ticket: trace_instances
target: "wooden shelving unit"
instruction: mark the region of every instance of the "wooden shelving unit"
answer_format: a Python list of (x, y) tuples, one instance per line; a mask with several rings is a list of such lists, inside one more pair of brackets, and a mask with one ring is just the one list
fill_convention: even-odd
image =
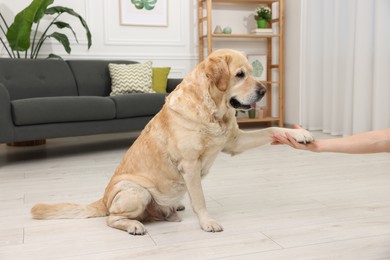
[[(284, 115), (284, 93), (283, 89), (284, 63), (283, 64), (284, 56), (284, 0), (198, 0), (198, 24), (199, 46), (199, 60), (202, 61), (205, 55), (205, 49), (207, 46), (207, 56), (213, 51), (213, 42), (215, 39), (224, 40), (234, 39), (235, 38), (244, 40), (249, 39), (266, 39), (266, 43), (259, 43), (266, 45), (267, 53), (267, 81), (262, 83), (267, 87), (266, 103), (267, 105), (267, 113), (263, 118), (245, 119), (240, 117), (237, 121), (240, 123), (262, 123), (266, 122), (278, 124), (281, 128), (284, 123), (283, 113)], [(274, 4), (278, 5), (279, 17), (272, 19), (271, 24), (277, 26), (278, 32), (274, 34), (214, 34), (212, 30), (212, 17), (213, 3), (248, 4), (268, 5), (271, 9)], [(274, 92), (273, 88), (278, 87), (278, 117), (272, 117), (272, 96)], [(278, 62), (273, 64), (272, 63), (272, 55), (273, 41), (274, 37), (279, 39), (278, 54)], [(278, 77), (274, 79), (273, 76), (272, 70), (279, 70)], [(206, 25), (206, 32), (204, 32), (204, 25)]]

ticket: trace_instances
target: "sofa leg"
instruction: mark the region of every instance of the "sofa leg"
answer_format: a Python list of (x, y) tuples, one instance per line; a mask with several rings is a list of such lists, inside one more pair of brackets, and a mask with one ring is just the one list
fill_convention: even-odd
[(36, 146), (46, 144), (46, 139), (42, 139), (42, 140), (23, 141), (19, 142), (15, 142), (7, 143), (8, 146), (18, 146), (16, 147), (23, 146)]

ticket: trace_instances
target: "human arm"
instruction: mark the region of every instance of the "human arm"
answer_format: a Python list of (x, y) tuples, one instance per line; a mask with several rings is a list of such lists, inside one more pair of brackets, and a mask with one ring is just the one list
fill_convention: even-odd
[(286, 137), (279, 135), (273, 135), (272, 138), (276, 141), (272, 144), (286, 144), (294, 148), (304, 150), (308, 150), (314, 152), (332, 152), (345, 153), (358, 154), (369, 153), (390, 152), (390, 129), (379, 130), (361, 133), (350, 136), (339, 138), (329, 139), (315, 140), (314, 142), (307, 144), (301, 144), (297, 142), (286, 132)]

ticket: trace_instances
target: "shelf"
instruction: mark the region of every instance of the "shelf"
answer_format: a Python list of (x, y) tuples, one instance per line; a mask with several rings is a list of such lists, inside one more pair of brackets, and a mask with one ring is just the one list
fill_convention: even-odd
[(275, 85), (279, 84), (279, 81), (262, 81), (260, 82), (264, 83), (272, 85)]
[[(278, 34), (212, 34), (212, 37), (219, 38), (269, 38), (280, 37), (280, 35)], [(208, 35), (204, 35), (203, 38), (206, 38), (207, 36)]]
[[(222, 3), (237, 3), (242, 4), (240, 3), (251, 4), (273, 4), (271, 3), (279, 2), (279, 0), (213, 0), (213, 2)], [(205, 2), (207, 1), (205, 0), (199, 0), (200, 3)]]
[[(231, 46), (236, 43), (240, 46), (248, 42), (250, 47), (254, 43), (266, 49), (257, 55), (265, 55), (267, 60), (266, 67), (266, 80), (261, 82), (267, 89), (267, 94), (265, 98), (266, 115), (275, 115), (276, 117), (269, 116), (262, 118), (256, 118), (252, 119), (246, 118), (238, 118), (236, 122), (246, 124), (267, 123), (277, 124), (281, 127), (283, 126), (284, 98), (284, 27), (284, 0), (198, 0), (198, 22), (199, 60), (200, 62), (213, 51), (213, 42), (217, 43), (217, 47), (223, 48), (224, 42)], [(218, 10), (226, 8), (229, 10), (235, 10), (233, 6), (235, 3), (239, 8), (244, 4), (249, 4), (248, 8), (252, 9), (260, 5), (266, 5), (272, 9), (278, 7), (278, 12), (270, 22), (275, 30), (270, 33), (256, 34), (251, 32), (248, 28), (239, 30), (234, 32), (241, 32), (243, 33), (225, 34), (215, 34), (212, 27), (213, 21), (213, 3), (219, 4)], [(273, 102), (277, 102), (278, 110), (277, 114), (272, 112), (277, 109)], [(231, 19), (228, 15), (224, 19)], [(278, 73), (273, 73), (276, 69)], [(275, 54), (277, 57), (273, 58)], [(222, 4), (227, 3), (227, 5)]]
[(263, 118), (237, 118), (237, 122), (240, 123), (254, 123), (259, 122), (257, 123), (268, 122), (276, 122), (280, 120), (279, 118), (275, 117), (267, 117)]

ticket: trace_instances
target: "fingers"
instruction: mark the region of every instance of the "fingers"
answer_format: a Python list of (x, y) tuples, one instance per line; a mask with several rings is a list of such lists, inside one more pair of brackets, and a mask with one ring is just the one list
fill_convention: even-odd
[(294, 124), (293, 127), (295, 129), (301, 129), (301, 126), (297, 124)]
[(300, 145), (289, 133), (285, 133), (287, 138), (290, 143), (290, 147), (291, 146), (295, 148), (298, 148)]
[[(271, 135), (272, 140), (271, 145), (278, 145), (283, 144), (288, 145), (293, 148), (303, 150), (307, 150), (314, 151), (318, 148), (316, 148), (316, 144), (314, 142), (304, 143), (305, 144), (300, 143), (293, 138), (292, 135), (286, 132), (284, 137), (283, 135), (275, 134)], [(298, 125), (294, 125), (293, 128), (298, 129), (303, 129)]]
[(296, 141), (290, 134), (286, 133), (286, 136), (289, 142), (289, 145), (294, 148), (304, 150), (309, 150), (309, 146), (307, 146), (311, 144), (302, 144)]
[(301, 144), (296, 141), (290, 134), (286, 133), (284, 134), (287, 136), (283, 136), (276, 134), (275, 134), (271, 136), (274, 140), (271, 144), (274, 145), (278, 145), (283, 144), (288, 145), (296, 149), (300, 149), (307, 150), (307, 149), (306, 145)]
[(290, 145), (290, 141), (286, 137), (276, 134), (275, 134), (270, 137), (274, 139), (274, 141), (270, 144), (274, 145), (281, 144), (285, 144)]

